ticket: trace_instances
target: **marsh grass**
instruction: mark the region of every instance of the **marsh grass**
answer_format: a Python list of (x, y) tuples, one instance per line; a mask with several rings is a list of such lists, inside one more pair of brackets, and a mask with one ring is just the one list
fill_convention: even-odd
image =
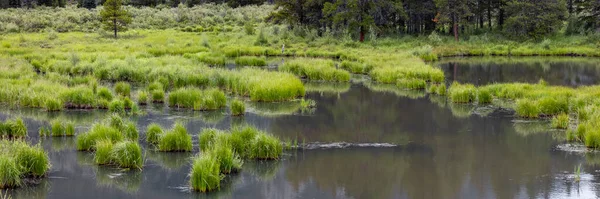
[(405, 79), (403, 78), (398, 80), (396, 84), (399, 88), (402, 88), (412, 90), (416, 90), (425, 89), (425, 88), (427, 84), (425, 81), (426, 80), (418, 79)]
[(283, 147), (281, 141), (273, 136), (263, 133), (256, 136), (252, 141), (251, 149), (249, 157), (255, 159), (278, 159), (282, 153)]
[(97, 123), (87, 132), (77, 135), (77, 150), (84, 151), (96, 151), (96, 142), (103, 140), (109, 140), (114, 143), (125, 139), (123, 134), (117, 129), (108, 125), (100, 123)]
[(226, 98), (225, 94), (221, 91), (217, 89), (212, 89), (202, 90), (195, 88), (181, 88), (174, 91), (169, 94), (169, 106), (173, 107), (182, 108), (192, 108), (195, 110), (214, 110), (222, 108), (226, 105)]
[(484, 87), (485, 88), (479, 88), (477, 91), (477, 102), (480, 104), (488, 104), (492, 103), (492, 96), (490, 91)]
[(0, 137), (5, 138), (12, 139), (16, 139), (25, 138), (27, 135), (27, 128), (24, 122), (21, 118), (14, 118), (8, 120), (4, 122), (0, 122)]
[(220, 144), (213, 147), (209, 153), (213, 156), (217, 158), (216, 159), (219, 163), (220, 172), (224, 174), (234, 173), (238, 171), (242, 168), (243, 162), (238, 155), (234, 152), (232, 148), (225, 144)]
[(335, 66), (334, 62), (330, 60), (314, 59), (310, 59), (300, 58), (285, 62), (279, 69), (281, 71), (289, 72), (301, 77), (306, 78), (310, 80), (319, 80), (341, 82), (348, 82), (350, 79), (350, 73), (344, 70), (338, 69)]
[(151, 144), (158, 144), (161, 136), (163, 136), (164, 131), (162, 129), (160, 125), (156, 123), (151, 123), (153, 124), (148, 125), (146, 135), (146, 141)]
[(194, 158), (190, 174), (189, 175), (191, 188), (195, 191), (206, 192), (219, 189), (220, 187), (220, 182), (223, 177), (221, 174), (220, 163), (214, 155), (208, 154), (204, 154), (195, 158)]
[(165, 94), (163, 90), (155, 90), (151, 92), (152, 98), (152, 102), (155, 103), (162, 103), (164, 102)]
[(563, 129), (567, 129), (569, 124), (569, 115), (568, 115), (564, 113), (557, 115), (552, 118), (552, 122), (551, 124), (552, 128)]
[(10, 188), (17, 187), (23, 184), (22, 179), (24, 177), (29, 177), (38, 178), (46, 176), (47, 173), (51, 166), (49, 160), (47, 153), (42, 148), (40, 145), (32, 146), (28, 145), (26, 142), (18, 140), (16, 141), (0, 140), (0, 151), (2, 155), (0, 155), (0, 188)]
[(116, 93), (121, 96), (126, 97), (130, 96), (131, 88), (130, 84), (126, 82), (118, 82), (115, 84), (115, 88), (114, 88)]
[(158, 145), (159, 151), (174, 152), (181, 152), (192, 151), (192, 139), (185, 128), (182, 123), (176, 123), (173, 128), (159, 137)]
[(475, 101), (476, 97), (477, 90), (474, 85), (470, 84), (462, 84), (455, 82), (454, 82), (450, 88), (449, 93), (449, 95), (451, 102), (456, 103), (469, 103)]
[(340, 65), (342, 69), (343, 69), (355, 74), (368, 74), (372, 69), (374, 67), (368, 64), (357, 62), (345, 60), (343, 61), (342, 61)]
[(540, 110), (536, 101), (531, 100), (527, 99), (518, 99), (516, 103), (516, 107), (515, 111), (519, 117), (530, 118), (538, 118), (540, 114)]
[(142, 105), (146, 105), (148, 102), (148, 92), (144, 91), (138, 91), (137, 96), (137, 100), (138, 104)]
[(262, 57), (244, 56), (240, 56), (242, 57), (237, 57), (235, 60), (235, 64), (238, 66), (265, 66), (267, 65), (266, 58)]
[(94, 160), (96, 164), (103, 165), (114, 165), (123, 168), (141, 169), (143, 165), (142, 151), (141, 148), (137, 142), (127, 141), (123, 141), (114, 143), (110, 140), (100, 140), (97, 144), (97, 149), (94, 156)]
[(233, 99), (235, 100), (231, 101), (230, 110), (231, 108), (231, 114), (234, 116), (241, 116), (245, 114), (245, 105), (243, 101), (237, 99)]

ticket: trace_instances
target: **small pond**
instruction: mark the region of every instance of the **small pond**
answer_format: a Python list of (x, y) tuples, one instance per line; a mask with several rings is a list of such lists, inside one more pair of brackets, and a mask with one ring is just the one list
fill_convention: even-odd
[[(38, 139), (37, 129), (53, 118), (64, 118), (78, 122), (77, 132), (83, 132), (94, 122), (106, 116), (104, 111), (67, 111), (55, 113), (24, 109), (16, 110), (2, 109), (0, 119), (19, 115), (27, 118), (30, 140), (35, 143), (41, 143), (49, 153), (52, 165), (49, 177), (38, 185), (11, 190), (12, 198), (84, 198), (88, 199), (125, 198), (396, 198), (600, 198), (600, 153), (576, 153), (557, 149), (564, 141), (564, 132), (550, 129), (548, 121), (519, 120), (513, 117), (513, 112), (492, 106), (478, 107), (448, 103), (444, 97), (426, 95), (424, 92), (399, 90), (393, 86), (373, 84), (366, 80), (344, 84), (307, 83), (307, 98), (317, 101), (317, 107), (312, 110), (302, 110), (295, 103), (247, 103), (247, 115), (242, 118), (231, 118), (226, 111), (200, 112), (175, 110), (158, 106), (145, 106), (146, 115), (132, 117), (144, 138), (145, 127), (153, 121), (168, 127), (177, 121), (185, 122), (197, 148), (197, 132), (208, 127), (227, 129), (232, 125), (246, 123), (272, 133), (283, 139), (294, 139), (313, 146), (309, 149), (287, 151), (280, 161), (247, 161), (240, 173), (228, 176), (223, 180), (221, 190), (207, 194), (190, 192), (187, 187), (190, 158), (196, 153), (166, 153), (154, 152), (143, 142), (146, 160), (143, 171), (114, 169), (94, 165), (92, 154), (76, 151), (74, 138)], [(600, 67), (595, 59), (585, 59), (584, 63), (570, 60), (556, 62), (548, 61), (522, 62), (500, 58), (498, 62), (473, 60), (444, 60), (440, 65), (449, 81), (456, 81), (486, 84), (493, 82), (536, 82), (542, 77), (551, 84), (573, 86), (599, 83)], [(582, 166), (581, 181), (574, 181), (574, 167)]]

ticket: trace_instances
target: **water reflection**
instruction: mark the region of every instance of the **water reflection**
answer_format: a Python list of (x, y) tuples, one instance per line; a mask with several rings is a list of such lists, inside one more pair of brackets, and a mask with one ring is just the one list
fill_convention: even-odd
[(577, 86), (582, 85), (594, 85), (600, 83), (600, 59), (592, 58), (562, 57), (474, 57), (472, 58), (448, 58), (438, 62), (438, 66), (444, 70), (446, 79), (449, 82), (456, 81), (466, 83), (472, 83), (476, 85), (484, 85), (496, 82), (515, 82), (534, 83), (542, 79), (546, 81), (551, 85)]

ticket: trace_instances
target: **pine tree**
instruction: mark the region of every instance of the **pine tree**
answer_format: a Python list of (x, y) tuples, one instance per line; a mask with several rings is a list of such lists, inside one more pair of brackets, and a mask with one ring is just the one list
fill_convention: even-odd
[(128, 30), (126, 26), (131, 22), (131, 17), (128, 12), (128, 11), (123, 8), (122, 4), (122, 0), (106, 0), (103, 6), (104, 6), (100, 13), (103, 25), (104, 25), (104, 29), (114, 31), (114, 37), (116, 38), (118, 37), (117, 32), (122, 31), (120, 32)]

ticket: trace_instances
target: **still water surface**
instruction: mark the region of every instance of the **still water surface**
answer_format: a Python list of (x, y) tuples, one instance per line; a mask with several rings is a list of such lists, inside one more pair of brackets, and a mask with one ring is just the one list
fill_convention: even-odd
[[(52, 165), (49, 177), (36, 186), (11, 190), (13, 198), (201, 198), (447, 198), (597, 198), (600, 194), (600, 154), (583, 154), (559, 150), (555, 147), (563, 143), (563, 132), (549, 129), (549, 122), (520, 120), (513, 117), (513, 112), (492, 106), (482, 107), (450, 104), (443, 98), (422, 93), (397, 90), (392, 86), (378, 85), (367, 82), (356, 82), (345, 84), (329, 84), (309, 83), (307, 98), (317, 100), (317, 109), (301, 111), (295, 103), (266, 104), (254, 103), (248, 104), (248, 114), (242, 118), (230, 118), (225, 111), (209, 112), (191, 112), (158, 107), (146, 107), (147, 115), (134, 117), (142, 134), (149, 123), (156, 122), (168, 128), (176, 121), (183, 121), (197, 144), (197, 132), (208, 127), (226, 129), (235, 124), (247, 123), (286, 139), (295, 139), (316, 145), (315, 149), (288, 151), (280, 161), (247, 161), (241, 173), (227, 176), (224, 180), (220, 191), (207, 194), (189, 192), (187, 188), (187, 176), (194, 153), (162, 153), (152, 151), (144, 142), (146, 162), (143, 171), (131, 171), (95, 166), (92, 154), (76, 151), (74, 138), (50, 138), (41, 140), (37, 138), (37, 129), (42, 125), (48, 125), (49, 118), (65, 118), (79, 122), (78, 131), (83, 132), (95, 121), (102, 119), (107, 114), (99, 111), (68, 111), (50, 114), (34, 110), (3, 110), (0, 119), (17, 115), (26, 116), (32, 142), (40, 142), (49, 153)], [(535, 71), (537, 66), (501, 66), (484, 67), (463, 60), (454, 64), (441, 64), (449, 80), (467, 81), (469, 76), (479, 77), (475, 84), (529, 80), (535, 82), (541, 77), (550, 83), (564, 85), (595, 84), (600, 71), (575, 62), (566, 69), (555, 66), (532, 77), (528, 70)], [(583, 173), (579, 182), (574, 182), (574, 168), (581, 164)], [(448, 74), (457, 70), (455, 77)]]

